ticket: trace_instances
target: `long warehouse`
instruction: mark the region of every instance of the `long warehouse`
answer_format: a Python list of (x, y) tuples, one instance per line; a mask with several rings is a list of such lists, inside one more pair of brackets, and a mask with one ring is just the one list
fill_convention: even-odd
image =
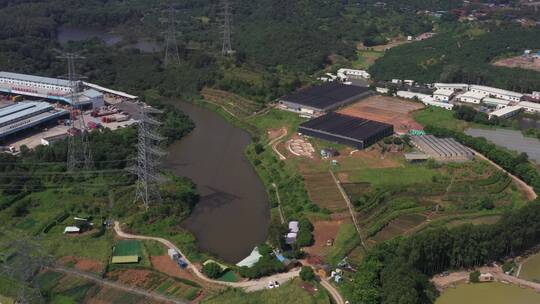
[(351, 146), (358, 149), (364, 149), (384, 138), (393, 134), (393, 126), (389, 124), (374, 121), (350, 116), (333, 112), (327, 114), (311, 120), (304, 123), (299, 126), (299, 132), (305, 135), (315, 137), (329, 141)]
[(0, 140), (4, 140), (8, 136), (24, 131), (36, 126), (53, 122), (56, 120), (69, 115), (68, 111), (61, 109), (55, 109), (51, 104), (44, 102), (21, 102), (6, 107), (0, 108)]

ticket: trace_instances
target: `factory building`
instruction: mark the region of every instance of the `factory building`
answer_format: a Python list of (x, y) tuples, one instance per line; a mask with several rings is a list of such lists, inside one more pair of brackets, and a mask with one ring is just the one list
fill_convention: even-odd
[[(45, 77), (7, 72), (0, 72), (0, 91), (8, 94), (19, 95), (36, 98), (41, 98), (71, 104), (71, 88), (68, 80)], [(77, 82), (79, 92), (76, 94), (77, 106), (84, 108), (96, 107), (100, 107), (104, 105), (104, 98), (102, 93), (94, 89), (85, 89), (84, 82)]]
[(519, 102), (524, 95), (520, 93), (491, 87), (478, 85), (471, 85), (469, 88), (469, 92), (476, 93), (484, 97), (492, 97), (496, 98), (515, 102)]
[(489, 114), (489, 119), (492, 119), (493, 117), (502, 118), (509, 118), (514, 116), (520, 113), (523, 109), (521, 106), (517, 105), (518, 106), (508, 106), (494, 111), (490, 113)]
[(68, 111), (61, 109), (55, 109), (51, 104), (44, 102), (21, 102), (6, 107), (0, 108), (0, 141), (5, 139), (8, 137), (16, 134), (47, 123), (53, 123), (59, 119), (69, 115)]
[(372, 94), (369, 88), (342, 84), (337, 82), (332, 82), (303, 89), (283, 97), (279, 99), (280, 106), (285, 109), (309, 116), (319, 115), (359, 100)]
[(433, 94), (433, 96), (437, 101), (442, 102), (448, 102), (455, 96), (455, 92), (453, 90), (443, 89), (437, 89)]
[(299, 126), (299, 132), (305, 135), (314, 137), (329, 141), (351, 146), (358, 149), (364, 149), (384, 138), (393, 134), (393, 125), (350, 116), (333, 112), (311, 120), (304, 123)]
[(458, 100), (461, 102), (467, 103), (480, 104), (483, 98), (487, 96), (484, 93), (469, 91), (465, 93), (458, 96)]
[(466, 91), (469, 89), (469, 85), (468, 84), (452, 83), (434, 83), (433, 86), (436, 90), (443, 90), (450, 91), (454, 92), (459, 90), (462, 91)]
[(535, 113), (540, 113), (540, 104), (538, 103), (531, 102), (525, 101), (523, 101), (518, 103), (518, 106), (521, 106), (526, 112)]

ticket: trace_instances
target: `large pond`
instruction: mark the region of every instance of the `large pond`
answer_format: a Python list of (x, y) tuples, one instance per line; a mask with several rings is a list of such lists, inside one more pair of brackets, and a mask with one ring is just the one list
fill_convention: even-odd
[(251, 140), (248, 133), (232, 125), (210, 110), (189, 104), (183, 103), (177, 105), (197, 124), (192, 133), (170, 147), (166, 165), (178, 175), (191, 178), (197, 185), (201, 198), (193, 214), (182, 224), (197, 237), (198, 244), (201, 249), (232, 263), (240, 261), (252, 251), (253, 247), (265, 241), (270, 217), (268, 200), (264, 186), (244, 154), (244, 150)]
[(540, 142), (537, 138), (524, 137), (520, 131), (499, 129), (480, 129), (472, 128), (465, 131), (466, 134), (476, 137), (483, 137), (497, 145), (514, 151), (527, 153), (530, 159), (534, 160), (540, 165)]
[(444, 291), (440, 297), (436, 300), (435, 304), (476, 304), (480, 303), (497, 304), (536, 304), (540, 303), (540, 295), (531, 289), (527, 288), (521, 288), (515, 285), (493, 282), (495, 283), (460, 284), (455, 288), (451, 288)]
[[(57, 36), (57, 41), (62, 45), (66, 45), (70, 41), (84, 41), (96, 38), (102, 40), (106, 45), (111, 46), (123, 41), (123, 37), (119, 35), (111, 33), (104, 29), (62, 26), (58, 29)], [(160, 47), (157, 43), (142, 39), (140, 39), (133, 43), (125, 45), (126, 48), (133, 48), (138, 49), (142, 52), (147, 52), (147, 53), (160, 51)]]

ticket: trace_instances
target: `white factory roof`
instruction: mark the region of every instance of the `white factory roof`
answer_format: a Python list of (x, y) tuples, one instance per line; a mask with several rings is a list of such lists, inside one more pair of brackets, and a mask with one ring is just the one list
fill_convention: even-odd
[(535, 109), (533, 110), (540, 112), (540, 104), (538, 103), (523, 101), (521, 102), (519, 102), (518, 105), (519, 106), (531, 109)]
[(500, 89), (492, 87), (479, 85), (472, 85), (468, 88), (471, 90), (479, 90), (484, 91), (488, 93), (503, 95), (506, 95), (518, 98), (522, 98), (523, 94), (507, 90)]
[(438, 89), (443, 88), (463, 89), (465, 89), (469, 87), (469, 85), (468, 84), (458, 83), (433, 83), (434, 87)]
[(11, 106), (5, 107), (0, 109), (0, 125), (4, 124), (24, 116), (41, 111), (52, 110), (53, 108), (49, 103), (43, 102), (22, 102)]
[(510, 103), (510, 101), (496, 98), (489, 97), (485, 97), (482, 101), (485, 103), (499, 105), (509, 105)]
[(69, 82), (68, 80), (45, 77), (31, 75), (0, 71), (0, 77), (13, 79), (32, 82), (49, 84), (62, 86), (69, 87)]
[(518, 105), (519, 106), (511, 106), (507, 107), (494, 111), (489, 114), (490, 116), (494, 116), (501, 117), (514, 112), (519, 111), (523, 108), (522, 107)]
[(434, 97), (436, 95), (448, 97), (451, 97), (454, 93), (453, 91), (445, 89), (438, 89), (433, 93)]
[(485, 97), (485, 94), (480, 93), (476, 92), (468, 91), (469, 92), (465, 92), (465, 93), (458, 96), (460, 98), (471, 98), (480, 100)]
[(130, 99), (137, 99), (138, 97), (134, 95), (127, 94), (127, 93), (110, 89), (94, 84), (86, 82), (83, 82), (84, 85), (97, 90), (104, 92), (113, 94), (124, 97)]

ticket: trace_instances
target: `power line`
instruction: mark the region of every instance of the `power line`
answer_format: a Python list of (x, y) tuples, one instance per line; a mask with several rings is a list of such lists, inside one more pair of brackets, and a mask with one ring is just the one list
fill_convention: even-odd
[(177, 32), (176, 27), (177, 23), (176, 16), (177, 12), (175, 8), (171, 5), (165, 12), (167, 15), (167, 19), (163, 22), (167, 24), (167, 30), (165, 34), (165, 50), (164, 65), (167, 66), (176, 64), (180, 64), (180, 59), (177, 38)]
[(162, 179), (159, 172), (160, 158), (166, 154), (159, 149), (159, 143), (165, 139), (154, 132), (155, 128), (162, 124), (150, 116), (153, 114), (159, 114), (163, 112), (147, 106), (140, 107), (140, 119), (138, 125), (138, 142), (137, 151), (138, 149), (137, 165), (133, 172), (137, 175), (137, 184), (135, 201), (142, 201), (143, 205), (147, 208), (151, 205), (161, 202), (161, 196), (159, 190), (159, 183)]
[[(63, 165), (67, 165), (67, 163), (65, 162), (25, 162), (27, 161), (22, 162), (18, 162), (14, 161), (16, 162), (0, 162), (0, 165), (18, 165), (22, 166), (33, 165), (59, 165), (57, 164)], [(129, 158), (127, 159), (118, 160), (100, 161), (96, 161), (92, 162), (95, 164), (112, 163), (118, 163), (125, 162), (134, 161), (138, 158)]]
[(85, 58), (73, 53), (66, 53), (58, 58), (66, 59), (68, 68), (68, 76), (70, 89), (69, 98), (71, 104), (70, 113), (70, 122), (71, 126), (70, 130), (73, 134), (68, 137), (68, 153), (67, 162), (68, 170), (73, 171), (81, 169), (89, 170), (92, 166), (92, 156), (91, 154), (88, 133), (80, 105), (79, 99), (81, 88), (81, 83), (75, 71), (75, 60)]
[(222, 22), (221, 27), (223, 36), (222, 39), (222, 55), (227, 56), (234, 54), (232, 47), (232, 43), (231, 39), (232, 33), (232, 6), (229, 0), (221, 0), (221, 10), (220, 14), (222, 18)]

